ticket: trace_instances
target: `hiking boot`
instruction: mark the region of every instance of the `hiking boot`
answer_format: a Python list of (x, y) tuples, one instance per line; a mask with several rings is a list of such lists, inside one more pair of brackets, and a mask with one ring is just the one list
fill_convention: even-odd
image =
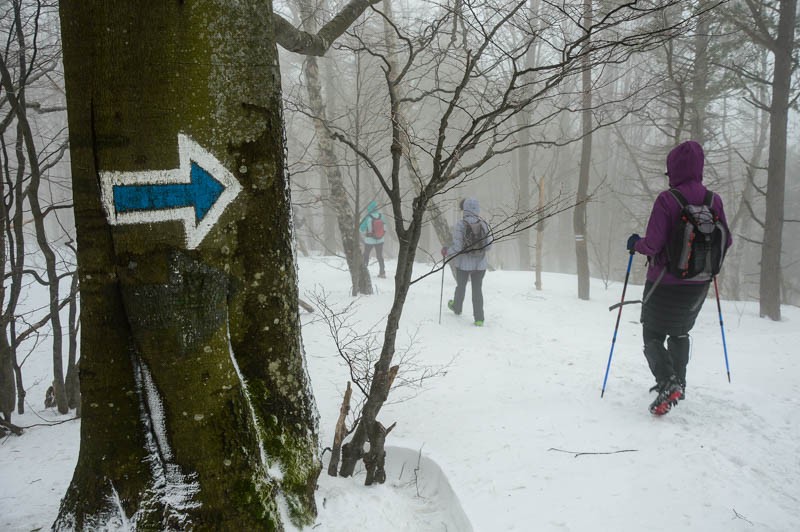
[(482, 320), (476, 320), (474, 323), (474, 325), (478, 327), (482, 327), (484, 325), (484, 321)]
[(454, 300), (449, 300), (447, 304), (448, 309), (449, 309), (455, 313), (456, 315), (460, 315), (460, 312), (456, 311), (455, 308)]
[(657, 398), (649, 405), (649, 411), (656, 416), (660, 416), (668, 413), (673, 406), (677, 405), (680, 396), (682, 392), (681, 386), (677, 379), (673, 376), (667, 380), (659, 383), (649, 390), (658, 392)]
[(382, 273), (379, 273), (378, 277), (381, 278), (385, 279), (386, 277), (386, 273), (384, 272), (380, 272)]

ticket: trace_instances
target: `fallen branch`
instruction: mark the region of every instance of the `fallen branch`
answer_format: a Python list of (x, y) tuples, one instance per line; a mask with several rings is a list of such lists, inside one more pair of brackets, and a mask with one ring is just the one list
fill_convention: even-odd
[(606, 455), (622, 453), (627, 452), (636, 452), (639, 450), (633, 449), (627, 449), (614, 451), (602, 452), (578, 452), (566, 450), (555, 448), (551, 448), (547, 451), (556, 451), (566, 453), (573, 454), (576, 458), (582, 455)]
[(350, 402), (352, 391), (351, 384), (348, 380), (342, 403), (340, 409), (340, 414), (336, 424), (333, 445), (331, 451), (331, 458), (329, 463), (328, 472), (329, 476), (336, 476), (341, 453), (342, 442), (346, 434), (346, 417), (350, 409)]
[(733, 508), (732, 509), (732, 510), (735, 516), (733, 519), (737, 519), (736, 518), (743, 520), (748, 523), (752, 526), (753, 524), (752, 522), (740, 514)]
[(44, 426), (53, 426), (62, 424), (66, 423), (80, 419), (80, 416), (74, 416), (76, 417), (69, 418), (64, 420), (51, 422), (41, 423), (34, 424), (20, 427), (22, 430), (27, 429), (35, 427)]

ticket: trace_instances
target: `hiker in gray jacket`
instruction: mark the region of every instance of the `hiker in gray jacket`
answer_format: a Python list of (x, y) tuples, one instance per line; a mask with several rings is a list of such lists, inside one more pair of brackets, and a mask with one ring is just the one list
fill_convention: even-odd
[(453, 231), (453, 242), (451, 246), (442, 250), (443, 255), (453, 257), (452, 261), (456, 269), (456, 280), (457, 284), (453, 300), (448, 300), (448, 308), (457, 315), (461, 315), (467, 282), (471, 281), (472, 302), (474, 321), (475, 326), (484, 326), (484, 314), (482, 288), (482, 283), (488, 264), (486, 255), (492, 244), (493, 239), (488, 223), (480, 217), (480, 208), (478, 200), (473, 198), (463, 199), (460, 206), (463, 211), (463, 217), (455, 225)]

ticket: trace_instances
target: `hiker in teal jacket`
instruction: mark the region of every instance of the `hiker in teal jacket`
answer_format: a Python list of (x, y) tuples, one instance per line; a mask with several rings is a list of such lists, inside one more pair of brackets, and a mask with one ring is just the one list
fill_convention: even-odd
[(367, 205), (367, 213), (360, 223), (359, 230), (363, 236), (364, 242), (364, 266), (368, 268), (371, 250), (375, 248), (376, 256), (380, 267), (379, 278), (386, 278), (383, 254), (383, 249), (385, 230), (385, 222), (382, 214), (378, 210), (377, 202), (373, 200)]

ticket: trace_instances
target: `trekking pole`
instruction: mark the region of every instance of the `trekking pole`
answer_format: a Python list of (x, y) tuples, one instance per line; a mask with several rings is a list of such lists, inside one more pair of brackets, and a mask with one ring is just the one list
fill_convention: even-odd
[(620, 304), (613, 335), (611, 346), (601, 392), (601, 398), (603, 398), (613, 353), (615, 344), (623, 306), (622, 303), (625, 299), (625, 294), (629, 278), (632, 262), (635, 253), (634, 249), (630, 251), (621, 299), (621, 304)]
[(718, 309), (719, 321), (721, 330), (724, 354), (727, 376), (729, 384), (731, 380), (729, 365), (724, 328), (722, 315), (721, 311), (721, 307), (716, 277), (715, 275), (714, 279), (714, 283), (716, 298), (717, 305)]
[(443, 295), (443, 290), (446, 266), (446, 262), (443, 258), (442, 271), (441, 286), (440, 291), (440, 295), (439, 318), (439, 324), (441, 324), (442, 311)]

